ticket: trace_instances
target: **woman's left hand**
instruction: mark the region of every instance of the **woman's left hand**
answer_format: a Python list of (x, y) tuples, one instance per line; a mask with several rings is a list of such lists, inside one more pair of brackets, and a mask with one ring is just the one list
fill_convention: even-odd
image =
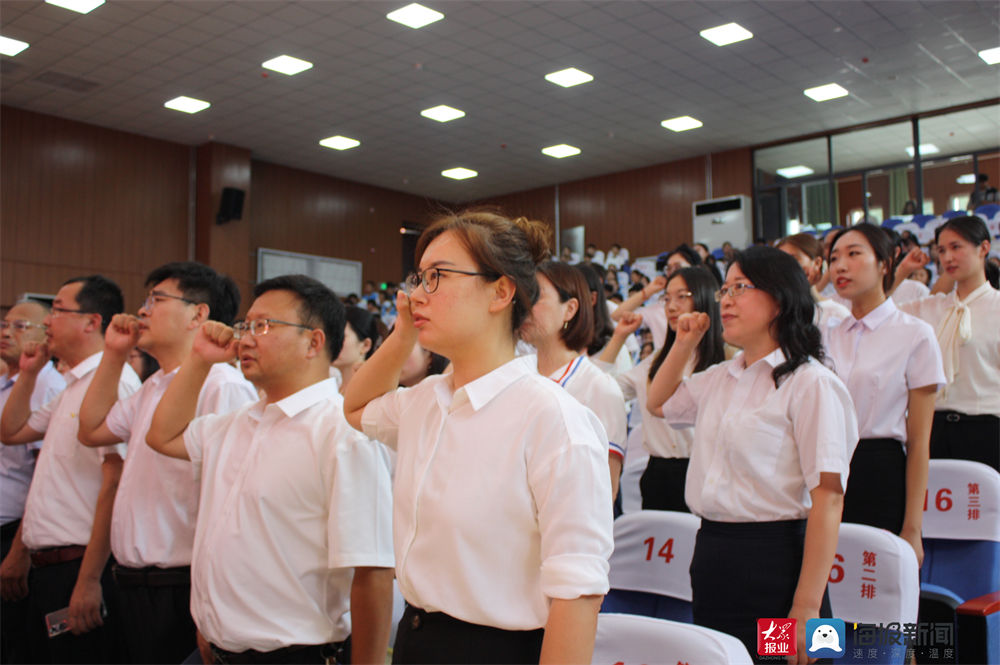
[(820, 618), (818, 608), (813, 608), (794, 606), (790, 610), (788, 618), (796, 620), (796, 654), (787, 656), (787, 662), (791, 665), (805, 665), (816, 662), (817, 658), (809, 658), (807, 654), (807, 646), (806, 626), (808, 619)]

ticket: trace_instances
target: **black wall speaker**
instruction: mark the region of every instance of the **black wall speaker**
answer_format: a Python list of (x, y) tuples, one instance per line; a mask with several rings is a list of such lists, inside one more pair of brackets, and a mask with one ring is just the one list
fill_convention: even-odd
[(237, 188), (225, 187), (222, 191), (219, 208), (217, 216), (217, 224), (223, 224), (232, 220), (241, 220), (245, 196), (245, 191)]

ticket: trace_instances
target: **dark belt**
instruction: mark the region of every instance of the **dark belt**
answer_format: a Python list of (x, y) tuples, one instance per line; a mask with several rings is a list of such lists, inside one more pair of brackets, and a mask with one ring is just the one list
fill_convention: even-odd
[(260, 665), (287, 662), (306, 662), (307, 659), (330, 663), (345, 662), (337, 660), (347, 644), (346, 640), (341, 642), (317, 645), (292, 645), (271, 651), (263, 652), (252, 649), (240, 652), (234, 652), (223, 649), (211, 643), (210, 648), (217, 663), (238, 665), (243, 664)]
[(180, 586), (190, 586), (190, 566), (167, 568), (152, 567), (138, 568), (127, 567), (116, 564), (113, 568), (114, 577), (119, 586), (126, 587), (144, 586), (149, 587)]
[(998, 420), (997, 416), (989, 414), (971, 415), (949, 410), (940, 410), (935, 412), (935, 416), (942, 418), (947, 422), (951, 423), (966, 422), (992, 422)]
[(87, 546), (77, 545), (69, 545), (33, 551), (30, 554), (31, 562), (34, 567), (39, 568), (59, 564), (83, 558)]

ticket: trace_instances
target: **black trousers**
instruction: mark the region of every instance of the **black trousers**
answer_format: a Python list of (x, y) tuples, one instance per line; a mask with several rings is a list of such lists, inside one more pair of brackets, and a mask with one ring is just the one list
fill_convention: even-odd
[(650, 456), (647, 466), (640, 479), (640, 487), (643, 510), (661, 510), (685, 512), (690, 512), (685, 500), (686, 475), (689, 463), (689, 458), (665, 458)]
[(31, 591), (29, 598), (29, 637), (33, 656), (37, 662), (50, 663), (115, 663), (124, 662), (118, 628), (117, 592), (112, 578), (110, 561), (103, 572), (101, 582), (103, 596), (107, 611), (103, 626), (78, 636), (68, 632), (53, 638), (48, 637), (44, 615), (68, 607), (78, 575), (82, 559), (32, 569), (29, 578), (29, 587)]
[[(13, 602), (2, 601), (0, 608), (0, 662), (7, 663), (27, 663), (33, 660), (29, 649), (28, 630), (28, 598)], [(20, 523), (19, 519), (3, 525), (0, 529), (0, 561), (6, 558), (8, 554)]]
[(267, 652), (249, 650), (237, 653), (224, 650), (212, 645), (211, 649), (214, 656), (214, 663), (221, 665), (325, 665), (329, 664), (346, 665), (351, 662), (351, 639), (349, 635), (345, 641), (331, 644), (311, 645), (295, 645)]
[(168, 663), (181, 663), (196, 647), (196, 628), (190, 613), (190, 568), (157, 569), (153, 568), (138, 569), (115, 566), (113, 570), (119, 593), (121, 628), (128, 662), (145, 664)]
[[(722, 523), (703, 519), (697, 535), (691, 568), (693, 622), (697, 624), (733, 635), (742, 641), (756, 662), (785, 662), (784, 658), (757, 656), (757, 618), (786, 618), (791, 608), (802, 562), (806, 520), (748, 523)], [(820, 617), (832, 617), (828, 594), (824, 592)]]
[(441, 612), (429, 613), (407, 604), (398, 628), (391, 662), (401, 664), (517, 664), (538, 663), (540, 655), (544, 630), (512, 631), (464, 622)]
[(1000, 418), (989, 415), (970, 416), (953, 411), (935, 411), (930, 442), (930, 457), (934, 459), (961, 459), (980, 462), (1000, 471)]
[(906, 482), (906, 456), (899, 441), (892, 439), (860, 439), (850, 463), (850, 473), (845, 494), (842, 521), (867, 525), (882, 528), (898, 535), (901, 531), (905, 514)]

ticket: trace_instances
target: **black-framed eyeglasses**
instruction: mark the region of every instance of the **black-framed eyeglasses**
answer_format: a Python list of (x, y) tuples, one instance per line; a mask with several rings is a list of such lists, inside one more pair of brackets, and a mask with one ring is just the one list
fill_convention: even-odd
[(0, 330), (6, 330), (9, 328), (17, 332), (24, 332), (32, 328), (44, 328), (44, 325), (17, 318), (16, 320), (10, 321), (4, 320), (0, 321)]
[(659, 301), (668, 307), (675, 298), (678, 303), (680, 303), (693, 297), (693, 293), (689, 291), (680, 291), (672, 296), (666, 293), (660, 296)]
[(430, 294), (436, 291), (439, 285), (440, 279), (440, 273), (445, 272), (471, 276), (496, 277), (494, 274), (481, 272), (467, 271), (449, 268), (431, 267), (419, 272), (414, 272), (409, 275), (403, 283), (404, 291), (408, 296), (419, 286), (423, 287), (425, 293)]
[(165, 299), (172, 299), (181, 301), (193, 305), (199, 304), (198, 302), (184, 297), (165, 293), (160, 291), (154, 290), (150, 291), (141, 308), (150, 312), (157, 302), (161, 302)]
[(306, 330), (313, 330), (313, 327), (302, 324), (272, 319), (256, 319), (252, 320), (238, 322), (233, 325), (234, 334), (234, 338), (238, 340), (248, 333), (253, 337), (257, 337), (267, 335), (271, 325), (282, 325), (296, 327)]
[(757, 287), (751, 284), (741, 282), (728, 287), (724, 287), (714, 293), (716, 302), (721, 302), (723, 296), (727, 296), (731, 298), (736, 298), (742, 295), (747, 289), (756, 289)]
[(97, 312), (93, 312), (80, 309), (71, 309), (53, 305), (50, 309), (51, 312), (51, 316), (57, 316), (67, 314), (81, 314), (86, 315), (97, 314)]

